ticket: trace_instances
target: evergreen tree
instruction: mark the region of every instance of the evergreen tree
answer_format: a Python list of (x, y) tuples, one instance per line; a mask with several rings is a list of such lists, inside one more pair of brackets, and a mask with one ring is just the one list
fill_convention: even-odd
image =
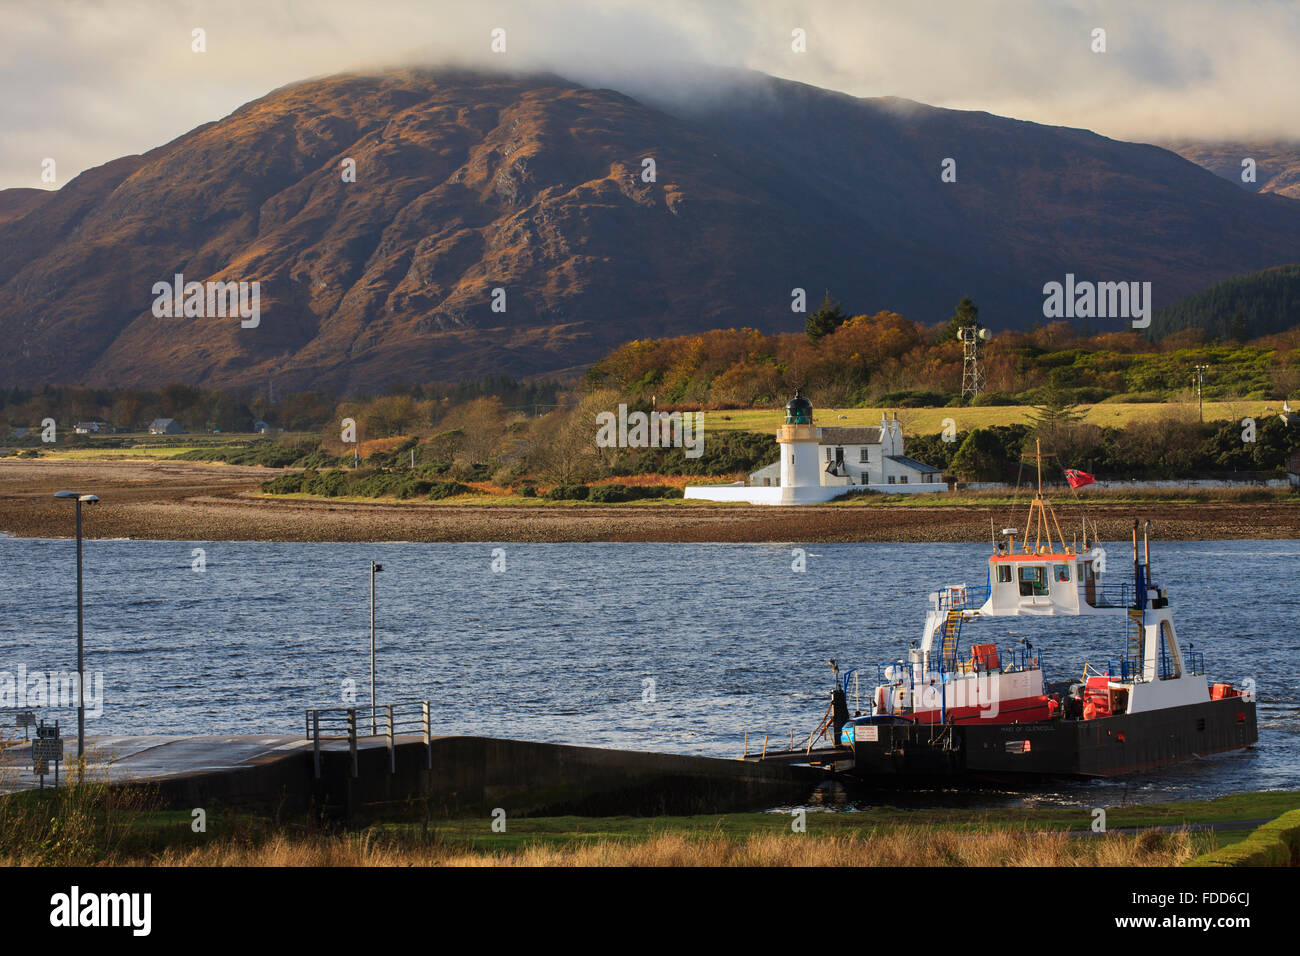
[(938, 342), (955, 341), (958, 337), (958, 329), (969, 326), (980, 328), (984, 327), (978, 320), (978, 308), (969, 297), (963, 297), (956, 307), (955, 312), (948, 324), (939, 335)]
[(1250, 326), (1243, 311), (1238, 309), (1227, 322), (1227, 329), (1228, 337), (1240, 344), (1246, 343), (1250, 337)]
[(808, 316), (805, 326), (805, 330), (809, 339), (814, 342), (833, 332), (847, 321), (850, 317), (842, 308), (840, 302), (831, 302), (828, 289), (822, 303), (817, 311)]
[(963, 480), (991, 481), (1002, 480), (1006, 466), (1006, 451), (1002, 442), (993, 430), (980, 428), (969, 433), (951, 460), (950, 467), (953, 473)]
[(1034, 412), (1029, 416), (1034, 433), (1039, 435), (1055, 426), (1072, 424), (1082, 420), (1086, 410), (1080, 408), (1078, 404), (1072, 400), (1068, 392), (1056, 386), (1049, 386), (1045, 394), (1043, 404), (1034, 406)]

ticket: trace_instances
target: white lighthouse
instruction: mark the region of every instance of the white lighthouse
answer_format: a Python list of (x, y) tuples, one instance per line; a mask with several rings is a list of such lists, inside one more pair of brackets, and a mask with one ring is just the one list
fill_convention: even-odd
[(780, 504), (795, 504), (827, 501), (827, 495), (823, 492), (820, 471), (819, 451), (821, 430), (812, 423), (813, 406), (797, 388), (794, 397), (787, 403), (785, 422), (778, 431), (776, 438), (780, 452)]
[(904, 455), (901, 422), (882, 418), (880, 427), (819, 427), (813, 423), (813, 405), (798, 389), (786, 406), (784, 422), (775, 434), (779, 458), (749, 476), (749, 480), (723, 485), (686, 486), (683, 497), (689, 499), (769, 505), (817, 504), (830, 501), (853, 489), (893, 494), (936, 492), (947, 490), (939, 470)]

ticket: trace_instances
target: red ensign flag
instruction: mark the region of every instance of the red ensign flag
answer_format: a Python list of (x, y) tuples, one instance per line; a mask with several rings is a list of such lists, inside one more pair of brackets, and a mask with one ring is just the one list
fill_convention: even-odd
[(1088, 484), (1094, 483), (1096, 479), (1092, 474), (1074, 469), (1065, 469), (1065, 475), (1071, 487), (1075, 489)]

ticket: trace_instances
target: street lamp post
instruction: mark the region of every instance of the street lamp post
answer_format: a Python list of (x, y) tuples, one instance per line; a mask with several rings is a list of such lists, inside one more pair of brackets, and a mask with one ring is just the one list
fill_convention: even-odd
[(370, 647), (371, 687), (372, 735), (377, 735), (376, 696), (375, 636), (375, 574), (383, 571), (383, 566), (370, 560)]
[(95, 504), (100, 500), (96, 495), (79, 493), (70, 491), (60, 491), (55, 494), (56, 499), (75, 500), (76, 512), (76, 566), (77, 588), (77, 648), (78, 704), (77, 713), (78, 735), (77, 750), (79, 779), (84, 768), (84, 641), (83, 618), (83, 573), (82, 550), (82, 503)]

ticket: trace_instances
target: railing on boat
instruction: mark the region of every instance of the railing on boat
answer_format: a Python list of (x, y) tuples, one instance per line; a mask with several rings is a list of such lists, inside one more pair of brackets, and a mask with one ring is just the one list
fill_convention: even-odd
[(1086, 605), (1097, 608), (1116, 608), (1131, 607), (1133, 603), (1133, 592), (1131, 582), (1112, 584), (1096, 583), (1088, 584), (1086, 581), (1081, 591)]
[[(999, 653), (999, 665), (996, 670), (1002, 673), (1009, 673), (1043, 669), (1040, 650), (1014, 646), (1002, 649)], [(907, 686), (910, 690), (916, 683), (916, 665), (902, 660), (876, 665), (877, 685)], [(927, 684), (931, 679), (945, 680), (952, 676), (979, 673), (971, 667), (970, 661), (959, 661), (957, 668), (947, 669), (941, 666), (943, 662), (938, 656), (933, 656), (924, 677)], [(847, 694), (847, 675), (844, 681), (844, 688)]]
[(1008, 673), (1033, 669), (1041, 669), (1041, 656), (1039, 650), (1013, 646), (1002, 650), (1000, 656), (1001, 672)]
[(938, 608), (940, 612), (981, 607), (990, 595), (988, 585), (970, 586), (964, 585), (951, 585), (938, 592), (939, 604)]
[[(1143, 661), (1128, 657), (1117, 659), (1108, 659), (1104, 676), (1112, 680), (1129, 681), (1143, 681), (1145, 666)], [(1190, 651), (1184, 653), (1184, 673), (1191, 675), (1200, 675), (1206, 673), (1203, 652)], [(1164, 680), (1180, 676), (1173, 664), (1173, 659), (1162, 646), (1158, 663), (1158, 679)]]

